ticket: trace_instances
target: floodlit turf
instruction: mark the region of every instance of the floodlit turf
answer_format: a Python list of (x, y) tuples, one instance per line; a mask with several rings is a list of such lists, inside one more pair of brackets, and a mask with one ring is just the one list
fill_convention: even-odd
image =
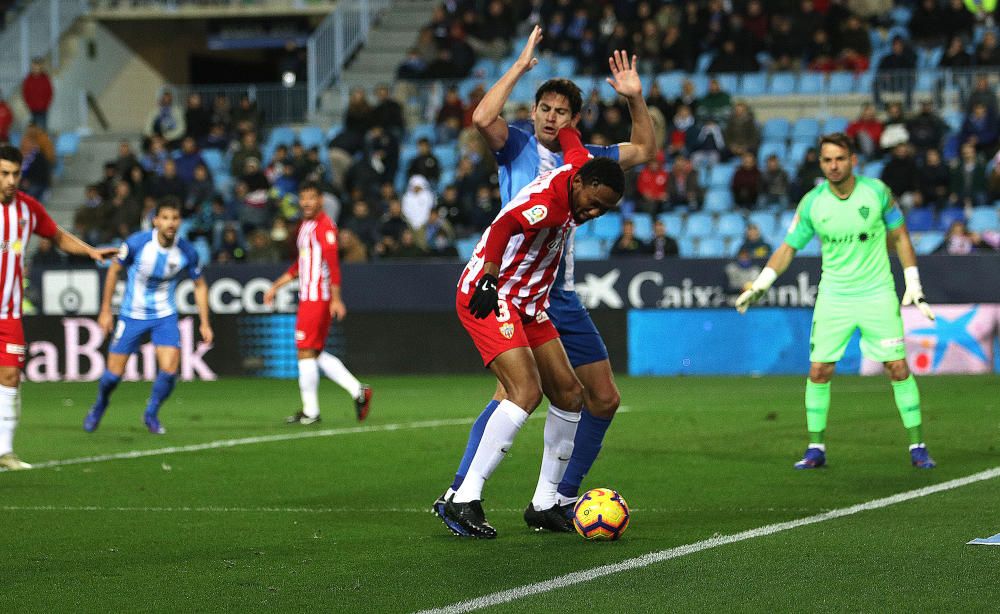
[[(486, 513), (501, 535), (493, 542), (454, 539), (427, 509), (451, 479), (472, 420), (493, 391), (493, 382), (484, 376), (377, 378), (369, 431), (356, 432), (351, 401), (329, 381), (321, 386), (324, 422), (314, 427), (284, 426), (281, 419), (299, 408), (293, 381), (243, 380), (180, 384), (161, 416), (169, 434), (151, 437), (140, 425), (148, 384), (122, 384), (99, 431), (88, 436), (79, 426), (96, 388), (93, 384), (24, 384), (24, 417), (15, 443), (25, 461), (41, 462), (244, 438), (338, 429), (327, 436), (51, 467), (0, 475), (4, 572), (0, 600), (3, 611), (412, 611), (445, 605), (682, 545), (853, 505), (1000, 466), (1000, 381), (996, 376), (920, 378), (928, 446), (941, 467), (930, 472), (912, 469), (888, 382), (879, 378), (838, 377), (834, 382), (826, 469), (799, 473), (790, 467), (804, 449), (803, 378), (621, 378), (625, 412), (617, 418), (587, 485), (617, 488), (632, 506), (632, 525), (619, 543), (590, 543), (574, 535), (534, 534), (520, 520), (537, 478), (544, 416), (533, 416), (486, 489)], [(1000, 602), (1000, 547), (966, 546), (965, 541), (1000, 533), (999, 478), (888, 507), (724, 546), (501, 605), (494, 612), (565, 612), (571, 604), (595, 604), (603, 611), (993, 611)], [(450, 421), (435, 427), (420, 426), (430, 420)]]

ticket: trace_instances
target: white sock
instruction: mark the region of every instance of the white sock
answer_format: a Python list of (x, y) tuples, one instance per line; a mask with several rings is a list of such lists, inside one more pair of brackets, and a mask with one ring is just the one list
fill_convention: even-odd
[(817, 449), (825, 453), (825, 444), (819, 443), (811, 443), (806, 446), (810, 449)]
[(535, 492), (532, 498), (532, 503), (536, 510), (547, 510), (556, 504), (558, 484), (561, 482), (573, 450), (576, 430), (581, 417), (579, 412), (568, 412), (549, 405), (544, 430), (544, 447), (540, 473)]
[(487, 423), (480, 444), (462, 484), (455, 494), (453, 501), (463, 503), (481, 499), (483, 485), (503, 459), (512, 444), (517, 433), (528, 418), (527, 412), (508, 400), (502, 400)]
[(13, 451), (13, 441), (14, 435), (18, 422), (17, 397), (20, 389), (4, 386), (0, 386), (0, 455), (6, 454)]
[(347, 391), (351, 395), (352, 399), (356, 399), (360, 396), (361, 390), (361, 384), (350, 372), (340, 360), (327, 352), (321, 352), (317, 360), (319, 367), (328, 378), (332, 380)]
[(311, 418), (317, 417), (320, 412), (318, 402), (318, 391), (319, 375), (316, 359), (301, 359), (298, 361), (299, 377), (299, 385), (302, 402), (302, 410), (305, 415)]

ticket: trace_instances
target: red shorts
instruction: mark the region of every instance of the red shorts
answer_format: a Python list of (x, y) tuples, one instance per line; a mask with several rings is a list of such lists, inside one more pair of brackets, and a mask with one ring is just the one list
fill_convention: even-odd
[(321, 301), (307, 301), (299, 303), (296, 321), (295, 331), (296, 349), (310, 349), (320, 351), (324, 349), (331, 321), (330, 306), (329, 302)]
[(468, 306), (471, 296), (458, 291), (456, 298), (456, 309), (461, 323), (471, 337), (474, 344), (481, 355), (485, 366), (489, 365), (495, 358), (504, 352), (516, 348), (523, 347), (536, 348), (554, 339), (559, 339), (559, 334), (543, 309), (534, 317), (524, 315), (511, 306), (503, 299), (499, 300), (500, 316), (492, 313), (485, 319), (476, 319), (469, 311)]
[(22, 323), (20, 319), (0, 319), (0, 366), (21, 368), (25, 365), (26, 353), (26, 347)]

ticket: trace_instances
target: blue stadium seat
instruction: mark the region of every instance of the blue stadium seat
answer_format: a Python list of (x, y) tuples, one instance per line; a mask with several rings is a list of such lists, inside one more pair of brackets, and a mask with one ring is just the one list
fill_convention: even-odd
[(701, 212), (695, 212), (688, 216), (685, 232), (685, 236), (696, 237), (709, 236), (712, 232), (713, 222), (710, 214)]
[(279, 144), (291, 145), (297, 138), (295, 129), (289, 126), (276, 126), (271, 130), (266, 143), (268, 145), (275, 146)]
[(595, 77), (588, 75), (574, 75), (569, 78), (580, 88), (584, 100), (586, 100), (593, 89), (603, 84), (603, 79), (599, 82)]
[(670, 99), (674, 98), (680, 94), (683, 82), (686, 76), (683, 72), (676, 71), (661, 73), (656, 77), (656, 81), (664, 97)]
[(773, 118), (766, 121), (763, 126), (762, 136), (764, 140), (782, 140), (787, 139), (790, 131), (790, 124), (788, 120), (783, 118)]
[(577, 62), (575, 58), (565, 56), (556, 58), (552, 66), (552, 77), (569, 78), (573, 76), (577, 69)]
[(687, 235), (677, 237), (679, 256), (687, 258), (691, 258), (696, 257), (697, 253), (695, 247), (695, 238)]
[[(797, 168), (799, 163), (803, 160), (808, 149), (812, 147), (816, 147), (816, 138), (811, 141), (794, 141), (788, 151), (788, 156), (787, 160), (790, 164), (790, 168), (785, 168), (792, 174)], [(763, 167), (766, 160), (761, 160), (761, 167)]]
[(605, 248), (604, 243), (601, 239), (594, 237), (583, 237), (575, 239), (574, 244), (574, 255), (577, 260), (602, 260), (606, 258), (609, 251)]
[(742, 236), (746, 225), (744, 217), (738, 213), (732, 212), (721, 214), (717, 222), (717, 229), (719, 234), (730, 236)]
[(217, 149), (204, 149), (199, 152), (208, 169), (214, 177), (224, 170), (226, 165), (222, 152)]
[(869, 177), (880, 178), (886, 162), (882, 160), (874, 160), (863, 165), (861, 174)]
[(922, 93), (926, 93), (933, 92), (936, 88), (939, 77), (938, 72), (928, 67), (927, 69), (919, 70), (917, 74), (917, 80), (915, 86), (915, 91)]
[(749, 216), (749, 222), (757, 226), (760, 230), (762, 235), (767, 236), (774, 235), (777, 228), (776, 219), (774, 215), (768, 212), (762, 211), (754, 211)]
[(914, 247), (918, 255), (924, 255), (932, 253), (940, 246), (944, 238), (944, 233), (935, 231), (917, 233), (912, 236)]
[(760, 96), (767, 93), (767, 73), (759, 72), (757, 73), (748, 73), (741, 76), (740, 84), (739, 95), (744, 96)]
[(818, 120), (814, 118), (799, 118), (792, 127), (791, 137), (794, 142), (806, 142), (814, 145), (820, 133), (820, 125)]
[(452, 168), (457, 167), (459, 157), (456, 145), (450, 144), (448, 145), (438, 145), (433, 147), (433, 154), (438, 160), (442, 168)]
[(479, 240), (479, 237), (469, 237), (467, 238), (460, 239), (456, 242), (456, 246), (460, 259), (467, 262), (471, 257)]
[[(499, 61), (497, 68), (497, 74), (500, 75), (504, 74), (513, 67), (516, 62), (518, 57), (515, 53)], [(512, 49), (516, 49), (520, 47), (512, 47)]]
[(844, 94), (853, 93), (855, 86), (855, 77), (853, 73), (841, 71), (831, 73), (827, 86), (829, 94)]
[[(711, 188), (705, 194), (703, 206), (706, 212), (719, 213), (731, 211), (733, 204), (732, 195), (729, 188)], [(690, 232), (691, 220), (689, 219), (688, 225)]]
[(325, 144), (325, 136), (322, 129), (316, 126), (303, 126), (299, 132), (299, 141), (305, 148), (318, 147), (323, 149)]
[(823, 73), (807, 72), (801, 75), (798, 82), (797, 90), (799, 94), (808, 95), (815, 95), (821, 93), (824, 88), (824, 77)]
[(758, 151), (758, 158), (765, 161), (772, 154), (776, 155), (784, 166), (787, 158), (787, 148), (783, 141), (765, 141), (760, 147)]
[(688, 76), (688, 79), (691, 80), (694, 86), (695, 94), (700, 97), (705, 96), (708, 90), (709, 76), (704, 74), (693, 74)]
[(644, 214), (638, 214), (630, 218), (633, 223), (635, 236), (644, 241), (650, 241), (653, 235), (653, 224), (651, 216)]
[(791, 95), (796, 93), (796, 76), (792, 73), (775, 73), (772, 77), (770, 84), (770, 94), (782, 96)]
[(996, 230), (1000, 229), (1000, 222), (996, 208), (989, 206), (981, 206), (974, 209), (968, 223), (969, 229), (976, 232), (981, 232), (985, 230)]
[(942, 231), (947, 231), (950, 225), (955, 221), (965, 221), (965, 215), (962, 208), (952, 207), (941, 211), (938, 221), (938, 229)]
[(727, 256), (724, 242), (721, 238), (712, 236), (702, 237), (697, 243), (696, 252), (696, 257), (701, 258), (721, 258)]
[(718, 81), (722, 90), (732, 95), (738, 90), (739, 84), (739, 76), (735, 74), (726, 73), (713, 75)]
[(198, 256), (199, 263), (202, 267), (208, 265), (211, 261), (211, 249), (206, 238), (203, 237), (199, 237), (193, 242), (193, 246)]
[(699, 74), (705, 73), (715, 56), (715, 52), (707, 51), (699, 55), (696, 62), (695, 72)]
[(731, 183), (732, 178), (737, 168), (737, 164), (715, 164), (709, 171), (709, 177), (708, 184), (710, 188), (729, 188)]
[(842, 117), (831, 117), (826, 119), (823, 126), (823, 133), (844, 132), (849, 124), (849, 119)]
[(928, 208), (912, 208), (906, 215), (906, 225), (908, 230), (912, 232), (923, 232), (933, 230), (935, 227), (934, 213), (932, 209)]
[(492, 82), (499, 77), (498, 68), (498, 62), (490, 58), (480, 58), (473, 66), (471, 72), (472, 77), (479, 81), (484, 80)]
[(519, 104), (533, 104), (536, 88), (533, 80), (523, 78), (514, 85), (509, 101)]
[(779, 217), (778, 226), (776, 230), (782, 233), (786, 232), (790, 225), (795, 215), (795, 211), (793, 210), (782, 211)]
[(427, 138), (433, 146), (436, 141), (436, 131), (434, 123), (427, 123), (416, 124), (409, 131), (407, 142), (414, 144), (421, 138)]
[(621, 233), (621, 215), (616, 213), (609, 213), (590, 222), (592, 234), (597, 238), (609, 241), (613, 241), (619, 237)]
[(672, 212), (665, 213), (662, 213), (657, 216), (657, 219), (663, 222), (665, 226), (667, 235), (676, 236), (680, 234), (683, 226), (683, 217), (680, 213)]
[(60, 158), (75, 155), (79, 149), (81, 137), (75, 132), (64, 132), (57, 137), (55, 145), (56, 155)]
[(912, 9), (904, 6), (895, 6), (889, 13), (890, 18), (894, 24), (905, 27), (910, 21), (912, 13)]

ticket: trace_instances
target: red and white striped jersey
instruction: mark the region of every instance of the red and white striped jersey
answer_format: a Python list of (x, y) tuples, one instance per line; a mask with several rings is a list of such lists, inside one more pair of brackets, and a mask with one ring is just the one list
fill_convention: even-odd
[(569, 186), (579, 167), (567, 164), (542, 174), (523, 188), (499, 214), (485, 231), (459, 281), (459, 291), (466, 294), (473, 292), (487, 260), (487, 245), (492, 232), (515, 232), (507, 243), (502, 257), (498, 278), (499, 297), (526, 316), (534, 316), (547, 307), (549, 291), (554, 282), (565, 242), (576, 225), (571, 213)]
[(310, 301), (329, 302), (331, 298), (330, 285), (340, 285), (340, 276), (337, 235), (337, 227), (327, 215), (321, 211), (311, 220), (302, 220), (297, 233), (297, 241), (298, 257), (288, 270), (288, 274), (299, 277), (299, 302)]
[(59, 228), (38, 201), (24, 193), (18, 191), (10, 203), (0, 203), (0, 319), (21, 319), (22, 312), (24, 257), (30, 236), (33, 232), (43, 237), (53, 238)]

